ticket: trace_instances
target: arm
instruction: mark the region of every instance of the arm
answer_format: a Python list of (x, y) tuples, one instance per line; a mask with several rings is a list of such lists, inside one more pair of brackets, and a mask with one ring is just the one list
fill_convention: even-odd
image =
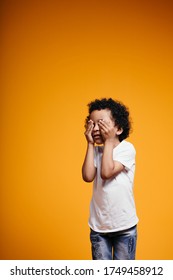
[(106, 121), (100, 120), (99, 124), (103, 139), (104, 139), (104, 149), (102, 158), (101, 169), (101, 176), (103, 180), (108, 179), (112, 177), (112, 176), (116, 176), (118, 174), (122, 171), (123, 171), (125, 167), (120, 162), (116, 161), (113, 160), (113, 150), (116, 144), (120, 142), (119, 141), (117, 135), (118, 135), (122, 132), (121, 128), (120, 130), (115, 126), (114, 126), (109, 123), (104, 122)]
[(103, 180), (108, 179), (112, 177), (112, 176), (116, 176), (118, 174), (122, 171), (123, 171), (125, 167), (119, 162), (118, 161), (114, 161), (112, 156), (113, 154), (113, 150), (114, 146), (113, 142), (107, 140), (106, 142), (105, 140), (104, 150), (102, 158), (101, 172), (101, 176)]
[(96, 168), (94, 165), (94, 142), (92, 136), (93, 125), (92, 121), (89, 121), (88, 126), (86, 130), (85, 135), (87, 142), (87, 148), (85, 157), (84, 162), (82, 168), (82, 176), (84, 181), (87, 182), (91, 182), (94, 180), (96, 173)]

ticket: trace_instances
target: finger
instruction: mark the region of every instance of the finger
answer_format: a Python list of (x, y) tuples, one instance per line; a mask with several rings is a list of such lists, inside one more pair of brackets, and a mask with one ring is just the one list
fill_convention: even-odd
[(86, 132), (88, 132), (92, 131), (93, 127), (93, 121), (90, 120), (88, 123), (88, 126)]
[(93, 123), (93, 121), (91, 119), (87, 122), (89, 123)]
[(106, 131), (108, 131), (110, 127), (105, 123), (103, 122), (99, 122), (100, 131), (101, 130), (108, 132)]
[(109, 123), (103, 120), (99, 120), (99, 125), (102, 127), (109, 128), (110, 127)]
[(100, 131), (102, 135), (107, 134), (108, 133), (108, 129), (104, 127), (100, 127)]
[(92, 129), (94, 126), (93, 121), (90, 121), (89, 123), (89, 127)]
[(92, 126), (93, 125), (93, 121), (91, 120), (88, 121), (88, 126)]

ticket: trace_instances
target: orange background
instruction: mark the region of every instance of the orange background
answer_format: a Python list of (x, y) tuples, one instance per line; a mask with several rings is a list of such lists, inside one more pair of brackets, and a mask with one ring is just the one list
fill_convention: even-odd
[(173, 259), (173, 232), (172, 217), (173, 207), (172, 160), (173, 156), (172, 137), (173, 85), (172, 81), (173, 71), (173, 27), (172, 16), (173, 4), (169, 1), (90, 1), (16, 0), (3, 0), (1, 4), (1, 160), (0, 239), (0, 259), (91, 259), (88, 222), (89, 204), (93, 186), (82, 181), (81, 174), (81, 167), (85, 153), (86, 143), (84, 136), (84, 121), (87, 114), (87, 103), (96, 98), (111, 97), (122, 101), (130, 108), (133, 124), (133, 132), (128, 140), (135, 145), (137, 152), (137, 163), (135, 183), (135, 196), (138, 215), (140, 219), (138, 236), (137, 259)]

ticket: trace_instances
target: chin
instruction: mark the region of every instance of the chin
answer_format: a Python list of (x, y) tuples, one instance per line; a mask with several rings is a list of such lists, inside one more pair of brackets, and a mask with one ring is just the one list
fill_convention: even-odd
[(104, 142), (100, 139), (96, 140), (95, 139), (95, 144), (98, 145), (102, 145), (103, 143)]

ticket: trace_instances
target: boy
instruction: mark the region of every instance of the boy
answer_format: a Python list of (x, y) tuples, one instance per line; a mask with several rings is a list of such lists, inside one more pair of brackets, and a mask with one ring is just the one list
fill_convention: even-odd
[(88, 104), (89, 108), (89, 114), (86, 120), (86, 128), (85, 135), (87, 142), (87, 149), (86, 154), (82, 168), (82, 176), (84, 181), (89, 182), (94, 181), (93, 186), (93, 193), (90, 205), (90, 216), (89, 220), (90, 232), (90, 237), (92, 248), (92, 256), (93, 260), (134, 260), (135, 258), (137, 231), (136, 227), (138, 220), (136, 213), (133, 192), (133, 184), (135, 168), (135, 150), (132, 144), (124, 140), (129, 136), (130, 128), (129, 113), (127, 108), (121, 103), (110, 98), (108, 99), (104, 98), (99, 100), (98, 99)]

